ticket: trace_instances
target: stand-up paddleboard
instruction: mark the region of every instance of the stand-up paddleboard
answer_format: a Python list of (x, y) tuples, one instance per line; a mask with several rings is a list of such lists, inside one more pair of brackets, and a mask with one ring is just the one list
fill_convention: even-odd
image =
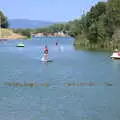
[(45, 63), (53, 62), (53, 60), (40, 60), (40, 62)]
[(39, 61), (42, 62), (53, 62), (53, 60), (45, 60), (44, 57)]
[(44, 62), (48, 63), (49, 62), (53, 62), (53, 60), (46, 60), (42, 61), (42, 60), (39, 62)]

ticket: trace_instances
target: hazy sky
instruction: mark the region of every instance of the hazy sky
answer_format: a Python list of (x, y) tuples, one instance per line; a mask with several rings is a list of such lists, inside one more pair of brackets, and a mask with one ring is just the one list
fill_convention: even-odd
[(85, 11), (88, 10), (89, 10), (92, 5), (96, 4), (96, 3), (101, 0), (0, 0), (0, 8), (9, 19), (18, 18), (22, 18), (36, 20), (54, 21), (65, 21), (72, 20), (76, 18), (80, 17), (84, 9)]

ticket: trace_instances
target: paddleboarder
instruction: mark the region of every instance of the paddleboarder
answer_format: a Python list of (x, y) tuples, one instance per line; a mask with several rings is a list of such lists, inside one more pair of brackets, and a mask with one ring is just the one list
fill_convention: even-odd
[(48, 49), (47, 44), (44, 49), (44, 58), (46, 62), (48, 59)]
[(56, 47), (58, 45), (58, 41), (56, 41)]

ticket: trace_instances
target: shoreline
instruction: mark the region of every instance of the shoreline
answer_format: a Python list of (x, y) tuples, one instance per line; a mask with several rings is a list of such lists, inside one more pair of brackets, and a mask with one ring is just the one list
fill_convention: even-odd
[(12, 29), (0, 28), (0, 41), (14, 40), (19, 39), (25, 39), (27, 37), (16, 33), (14, 33)]
[(0, 38), (0, 42), (4, 41), (13, 40), (24, 40), (26, 39), (14, 38), (16, 39), (12, 38), (14, 39), (10, 38)]
[(99, 51), (103, 52), (101, 51), (107, 52), (111, 52), (115, 50), (116, 48), (120, 48), (120, 45), (112, 44), (114, 45), (106, 45), (108, 44), (105, 45), (97, 43), (99, 44), (89, 44), (91, 43), (87, 44), (83, 44), (73, 43), (74, 48), (78, 50), (88, 50), (92, 51), (90, 50), (95, 51)]
[(66, 37), (67, 38), (72, 36), (47, 36), (43, 35), (45, 36), (33, 36), (33, 38), (46, 37)]
[(35, 33), (37, 34), (32, 34), (33, 37), (71, 37), (69, 35), (62, 33)]

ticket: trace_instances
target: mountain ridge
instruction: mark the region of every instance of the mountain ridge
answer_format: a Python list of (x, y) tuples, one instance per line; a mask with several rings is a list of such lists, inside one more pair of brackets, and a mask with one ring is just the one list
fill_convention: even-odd
[(54, 24), (59, 23), (65, 23), (63, 22), (54, 22), (50, 21), (38, 20), (24, 19), (20, 19), (18, 18), (16, 19), (8, 19), (9, 27), (10, 28), (34, 28), (47, 27)]

